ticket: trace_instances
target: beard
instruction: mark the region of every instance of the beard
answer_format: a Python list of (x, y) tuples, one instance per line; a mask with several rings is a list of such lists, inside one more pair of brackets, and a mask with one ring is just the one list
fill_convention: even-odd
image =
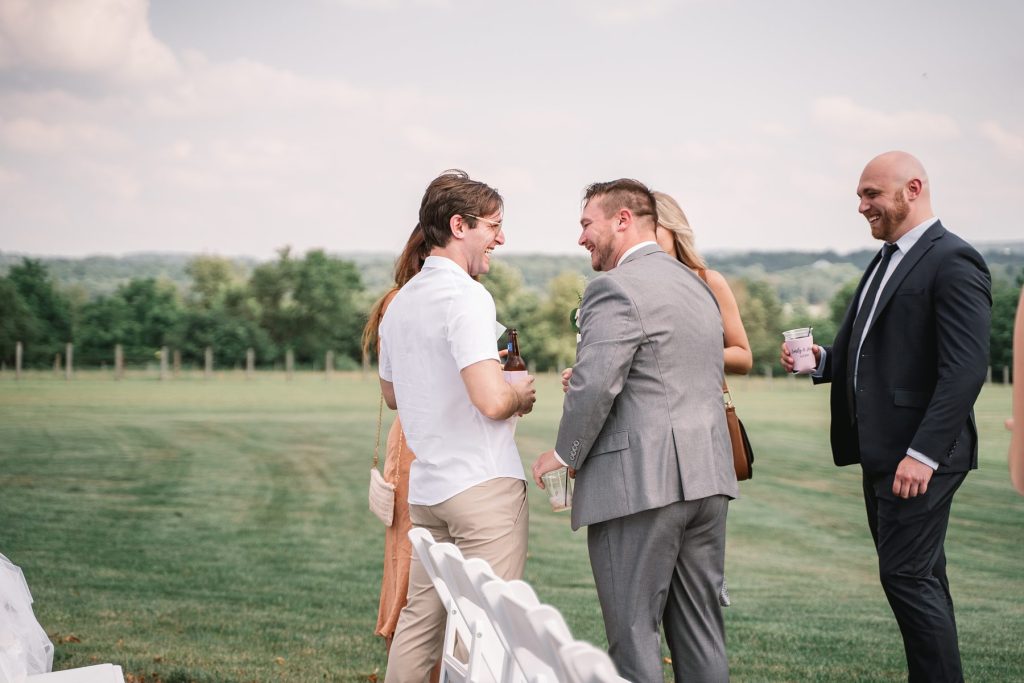
[(875, 239), (883, 240), (887, 242), (892, 242), (892, 238), (910, 213), (910, 207), (904, 195), (904, 191), (902, 189), (894, 195), (894, 199), (892, 207), (881, 215), (877, 224), (871, 227), (872, 235)]
[(610, 238), (604, 245), (596, 245), (592, 255), (592, 269), (597, 272), (604, 272), (612, 269), (616, 266), (613, 260), (614, 256), (614, 246)]

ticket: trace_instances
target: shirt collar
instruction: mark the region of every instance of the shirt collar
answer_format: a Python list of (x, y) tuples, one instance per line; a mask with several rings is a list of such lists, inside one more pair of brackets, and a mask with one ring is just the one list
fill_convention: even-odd
[(429, 255), (425, 260), (422, 269), (434, 268), (438, 268), (447, 270), (461, 274), (466, 277), (471, 277), (464, 269), (451, 259), (445, 256), (435, 255)]
[(653, 245), (657, 246), (657, 242), (649, 240), (637, 244), (625, 251), (616, 263), (616, 268), (630, 255), (641, 248), (648, 245)]
[(916, 243), (928, 228), (938, 221), (938, 218), (933, 216), (916, 226), (901, 237), (895, 243), (901, 253), (906, 254)]

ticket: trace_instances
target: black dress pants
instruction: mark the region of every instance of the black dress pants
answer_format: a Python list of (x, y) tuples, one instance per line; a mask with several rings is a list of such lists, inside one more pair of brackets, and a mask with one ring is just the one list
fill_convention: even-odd
[(963, 682), (953, 604), (947, 579), (944, 542), (953, 496), (966, 477), (966, 473), (937, 474), (932, 477), (925, 494), (905, 500), (892, 493), (894, 474), (873, 475), (865, 473), (863, 477), (864, 495), (869, 525), (878, 555), (880, 580), (902, 634), (911, 683)]

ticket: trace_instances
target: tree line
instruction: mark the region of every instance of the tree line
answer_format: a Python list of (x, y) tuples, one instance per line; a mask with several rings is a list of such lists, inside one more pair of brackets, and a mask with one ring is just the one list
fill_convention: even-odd
[[(356, 369), (361, 363), (360, 336), (370, 307), (381, 291), (368, 291), (357, 263), (315, 249), (298, 258), (286, 246), (274, 261), (258, 264), (247, 272), (236, 262), (217, 256), (197, 256), (185, 265), (186, 285), (152, 277), (133, 277), (108, 294), (87, 297), (79, 290), (62, 286), (40, 259), (23, 258), (0, 277), (0, 362), (13, 366), (16, 342), (22, 342), (24, 367), (49, 367), (68, 342), (74, 343), (77, 367), (112, 365), (114, 345), (122, 345), (125, 363), (137, 366), (155, 362), (162, 346), (178, 351), (183, 364), (201, 366), (207, 346), (215, 350), (218, 366), (242, 366), (251, 348), (260, 367), (279, 365), (290, 350), (299, 367), (322, 367), (327, 352), (332, 352), (336, 369)], [(499, 323), (519, 329), (522, 354), (536, 371), (555, 371), (572, 363), (575, 353), (575, 334), (570, 319), (586, 285), (586, 277), (574, 266), (549, 279), (545, 288), (526, 287), (521, 270), (498, 261), (481, 281), (494, 297)], [(813, 325), (815, 340), (830, 343), (855, 290), (860, 273), (850, 272), (831, 298), (819, 305), (780, 300), (778, 285), (767, 278), (730, 277), (754, 356), (754, 372), (778, 371), (777, 360), (782, 330)], [(997, 276), (993, 285), (992, 367), (1012, 366), (1012, 329), (1017, 297), (1024, 280), (1024, 269), (1013, 280)]]

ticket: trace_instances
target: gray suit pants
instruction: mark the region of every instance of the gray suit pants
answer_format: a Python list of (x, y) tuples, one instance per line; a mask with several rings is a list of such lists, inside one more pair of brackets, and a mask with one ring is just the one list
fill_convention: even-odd
[(664, 621), (665, 635), (672, 657), (675, 680), (688, 683), (729, 681), (723, 618), (718, 596), (723, 580), (728, 496), (718, 495), (692, 501), (684, 501), (588, 526), (588, 548), (609, 644), (609, 653), (621, 676), (636, 683), (664, 683), (660, 644), (660, 624)]

